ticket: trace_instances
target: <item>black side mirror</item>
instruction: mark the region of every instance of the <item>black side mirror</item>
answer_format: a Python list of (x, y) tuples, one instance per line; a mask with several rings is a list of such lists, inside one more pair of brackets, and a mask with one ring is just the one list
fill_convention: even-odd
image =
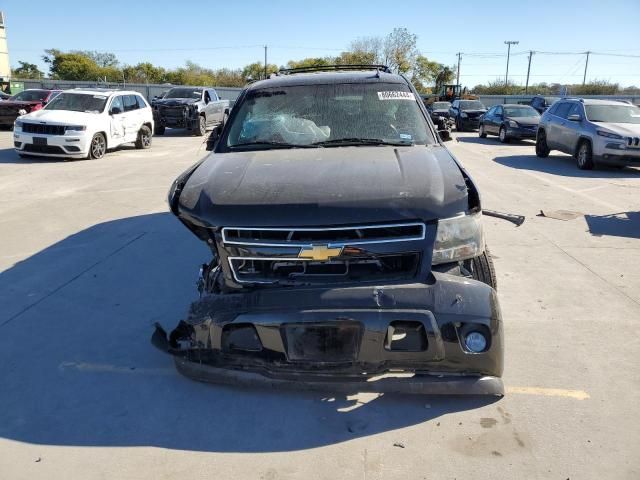
[(114, 115), (121, 114), (122, 112), (122, 110), (118, 107), (112, 107), (110, 111), (110, 115)]
[(221, 130), (222, 130), (220, 126), (216, 126), (211, 132), (207, 140), (206, 149), (208, 151), (213, 151), (215, 148), (220, 137)]

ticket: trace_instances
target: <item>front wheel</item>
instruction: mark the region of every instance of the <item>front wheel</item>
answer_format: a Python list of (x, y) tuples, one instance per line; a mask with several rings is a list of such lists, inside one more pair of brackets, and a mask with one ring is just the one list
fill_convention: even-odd
[(90, 159), (99, 159), (103, 158), (106, 153), (106, 139), (103, 133), (96, 133), (92, 138), (89, 149), (89, 152), (87, 158)]
[(497, 280), (494, 266), (491, 255), (487, 247), (485, 250), (480, 256), (471, 259), (471, 268), (472, 278), (488, 285), (497, 290)]
[(484, 127), (484, 124), (480, 124), (478, 134), (479, 134), (479, 138), (486, 138), (487, 136), (487, 134)]
[(195, 135), (198, 136), (204, 136), (206, 132), (206, 121), (205, 117), (202, 115), (198, 117), (198, 121), (195, 128)]
[(137, 149), (147, 149), (151, 147), (152, 139), (152, 134), (151, 129), (145, 125), (140, 128), (138, 135), (135, 145)]
[(546, 135), (544, 131), (539, 131), (537, 135), (536, 142), (536, 153), (537, 157), (541, 158), (545, 158), (549, 156), (550, 150), (547, 144), (546, 139)]
[(584, 170), (592, 170), (594, 167), (594, 165), (591, 144), (587, 141), (582, 141), (578, 149), (576, 157), (577, 165), (579, 169)]
[(499, 138), (501, 143), (509, 143), (510, 139), (507, 134), (506, 128), (503, 125), (500, 129), (499, 134)]

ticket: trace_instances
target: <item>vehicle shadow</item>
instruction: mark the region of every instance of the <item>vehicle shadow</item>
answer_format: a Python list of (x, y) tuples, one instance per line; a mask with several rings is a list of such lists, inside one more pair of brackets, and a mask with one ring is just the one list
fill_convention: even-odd
[(640, 239), (640, 211), (631, 211), (627, 212), (623, 212), (606, 215), (585, 215), (585, 219), (591, 234), (597, 236), (614, 236)]
[(48, 163), (59, 162), (64, 159), (55, 158), (39, 157), (27, 157), (23, 158), (19, 156), (13, 148), (5, 148), (0, 150), (0, 164), (27, 164)]
[(542, 172), (564, 177), (595, 178), (621, 178), (632, 177), (640, 174), (640, 169), (628, 168), (619, 169), (603, 166), (599, 166), (593, 170), (580, 170), (576, 165), (576, 161), (572, 156), (566, 155), (551, 155), (546, 158), (540, 158), (534, 154), (530, 155), (515, 155), (495, 157), (494, 161), (502, 165), (513, 168), (518, 169)]
[(174, 369), (172, 358), (151, 347), (150, 339), (155, 321), (170, 329), (183, 317), (190, 302), (196, 299), (195, 278), (199, 265), (210, 258), (210, 251), (166, 212), (105, 222), (80, 231), (12, 266), (0, 274), (0, 373), (3, 383), (0, 398), (0, 437), (16, 441), (61, 446), (154, 446), (173, 449), (214, 452), (261, 452), (301, 450), (385, 432), (429, 421), (451, 412), (478, 408), (498, 400), (494, 397), (353, 396), (269, 390), (246, 390), (198, 383), (180, 376)]
[(466, 136), (462, 137), (457, 137), (458, 141), (462, 143), (467, 143), (487, 145), (493, 145), (491, 146), (502, 145), (507, 146), (512, 144), (517, 145), (530, 145), (535, 146), (535, 143), (529, 140), (512, 139), (509, 143), (501, 144), (497, 136), (488, 136), (485, 138), (481, 138), (477, 136)]

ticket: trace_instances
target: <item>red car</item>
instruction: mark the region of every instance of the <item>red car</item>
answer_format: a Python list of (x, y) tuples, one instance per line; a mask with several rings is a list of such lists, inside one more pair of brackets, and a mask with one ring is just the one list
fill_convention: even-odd
[(14, 95), (8, 99), (0, 102), (0, 129), (12, 128), (17, 117), (32, 112), (36, 111), (42, 108), (52, 99), (62, 91), (60, 90), (36, 89), (28, 89)]

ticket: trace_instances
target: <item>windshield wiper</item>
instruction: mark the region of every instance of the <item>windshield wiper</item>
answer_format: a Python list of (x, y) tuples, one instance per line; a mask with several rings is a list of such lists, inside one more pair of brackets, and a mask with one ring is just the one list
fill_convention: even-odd
[(308, 145), (304, 144), (291, 144), (282, 142), (262, 141), (256, 141), (252, 142), (241, 143), (233, 145), (229, 145), (229, 148), (235, 149), (234, 148), (258, 146), (266, 146), (280, 148), (316, 148), (315, 144)]
[(342, 138), (329, 140), (318, 142), (311, 144), (316, 146), (333, 145), (381, 145), (402, 146), (411, 145), (414, 143), (410, 141), (402, 142), (385, 141), (381, 139), (371, 138), (366, 138), (352, 137), (350, 138)]

